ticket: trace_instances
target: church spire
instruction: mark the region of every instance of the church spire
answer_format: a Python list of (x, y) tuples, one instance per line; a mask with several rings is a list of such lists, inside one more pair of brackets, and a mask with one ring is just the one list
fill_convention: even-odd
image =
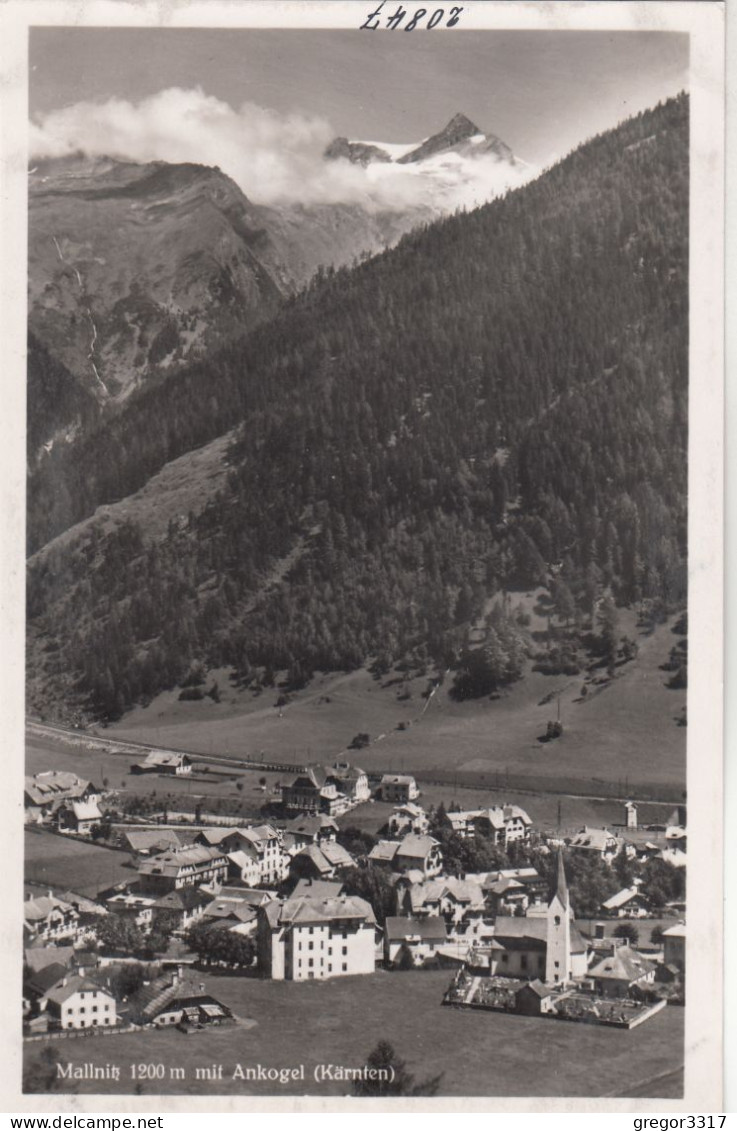
[(563, 860), (562, 850), (558, 849), (558, 865), (557, 880), (556, 895), (563, 907), (568, 909), (569, 903), (569, 896), (564, 867)]

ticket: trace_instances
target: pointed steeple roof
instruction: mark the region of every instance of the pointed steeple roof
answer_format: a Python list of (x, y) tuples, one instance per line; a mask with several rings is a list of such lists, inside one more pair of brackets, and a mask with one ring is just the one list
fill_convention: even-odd
[(569, 905), (569, 896), (564, 867), (562, 851), (559, 848), (558, 855), (558, 867), (556, 893), (555, 894), (563, 906), (567, 908)]

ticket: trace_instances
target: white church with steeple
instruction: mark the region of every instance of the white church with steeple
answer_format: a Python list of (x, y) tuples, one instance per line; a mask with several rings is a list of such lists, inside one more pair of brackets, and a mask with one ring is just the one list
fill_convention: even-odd
[(548, 906), (547, 915), (547, 939), (545, 981), (548, 985), (564, 985), (572, 979), (571, 928), (572, 911), (563, 862), (562, 853), (558, 852), (558, 872), (556, 889)]

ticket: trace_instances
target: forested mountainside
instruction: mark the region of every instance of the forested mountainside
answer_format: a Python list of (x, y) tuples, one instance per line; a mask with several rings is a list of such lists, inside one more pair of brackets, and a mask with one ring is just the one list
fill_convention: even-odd
[(81, 405), (91, 400), (110, 417), (133, 390), (245, 333), (276, 310), (285, 297), (307, 282), (321, 264), (348, 264), (361, 253), (386, 248), (425, 214), (370, 212), (349, 204), (267, 207), (253, 203), (220, 169), (193, 164), (137, 163), (78, 155), (36, 162), (29, 176), (29, 329), (40, 349), (29, 349), (28, 368), (30, 385), (46, 381), (50, 363), (66, 370), (65, 397), (58, 407), (54, 398), (29, 397), (29, 463), (44, 459), (42, 446), (83, 435), (91, 421)]
[[(132, 521), (106, 533), (93, 523), (37, 553), (29, 565), (29, 663), (53, 699), (110, 717), (184, 678), (192, 662), (232, 666), (245, 681), (286, 669), (295, 686), (316, 670), (352, 668), (371, 658), (385, 664), (407, 657), (453, 666), (486, 599), (501, 589), (554, 581), (559, 616), (586, 620), (606, 590), (624, 604), (646, 597), (671, 606), (685, 595), (687, 454), (688, 100), (682, 95), (587, 143), (534, 182), (469, 214), (459, 214), (405, 237), (398, 247), (352, 270), (330, 271), (247, 338), (194, 367), (172, 395), (166, 379), (131, 400), (120, 417), (79, 449), (75, 464), (56, 461), (56, 482), (36, 480), (31, 499), (35, 546), (113, 495), (133, 492), (162, 463), (242, 421), (226, 488), (202, 511), (171, 525), (165, 539), (149, 541)], [(513, 675), (523, 644), (514, 625), (497, 616), (496, 639)]]

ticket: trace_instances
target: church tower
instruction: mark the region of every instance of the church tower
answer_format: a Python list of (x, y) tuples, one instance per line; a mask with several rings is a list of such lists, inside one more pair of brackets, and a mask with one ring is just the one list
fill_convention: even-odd
[(562, 853), (558, 852), (558, 873), (556, 890), (548, 906), (547, 918), (546, 983), (550, 985), (562, 985), (570, 981), (572, 976), (571, 937), (570, 925), (572, 912), (565, 874)]

